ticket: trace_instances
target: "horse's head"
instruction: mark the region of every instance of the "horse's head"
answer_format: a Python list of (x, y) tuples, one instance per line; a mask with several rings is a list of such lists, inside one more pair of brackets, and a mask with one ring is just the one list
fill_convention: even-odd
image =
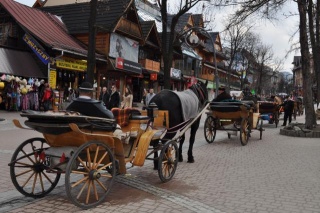
[(192, 85), (190, 88), (198, 97), (201, 105), (202, 105), (202, 107), (207, 103), (208, 99), (208, 95), (207, 86), (208, 82), (207, 80), (204, 84), (202, 81), (198, 81), (197, 83)]

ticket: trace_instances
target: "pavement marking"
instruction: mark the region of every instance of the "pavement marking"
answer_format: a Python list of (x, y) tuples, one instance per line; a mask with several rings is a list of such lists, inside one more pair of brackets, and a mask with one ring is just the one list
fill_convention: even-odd
[(160, 197), (167, 200), (184, 207), (188, 209), (196, 212), (219, 213), (223, 213), (223, 212), (213, 207), (191, 199), (189, 198), (176, 193), (172, 192), (168, 190), (162, 189), (138, 180), (138, 179), (133, 176), (120, 175), (116, 177), (116, 181), (123, 184), (127, 185), (154, 195), (158, 197)]

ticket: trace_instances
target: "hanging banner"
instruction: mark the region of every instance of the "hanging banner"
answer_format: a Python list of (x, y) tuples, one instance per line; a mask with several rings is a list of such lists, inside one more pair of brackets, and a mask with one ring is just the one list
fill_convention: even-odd
[(47, 65), (50, 61), (50, 57), (45, 51), (43, 47), (30, 35), (26, 33), (23, 37), (23, 39), (26, 43), (32, 50), (43, 63)]

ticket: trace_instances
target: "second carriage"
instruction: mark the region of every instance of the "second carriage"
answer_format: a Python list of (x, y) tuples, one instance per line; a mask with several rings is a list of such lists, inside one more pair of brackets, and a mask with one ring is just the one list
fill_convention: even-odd
[(228, 135), (228, 138), (231, 138), (232, 132), (240, 132), (240, 140), (242, 146), (247, 145), (249, 137), (250, 137), (253, 130), (258, 130), (260, 134), (260, 139), (262, 139), (262, 133), (264, 130), (262, 126), (263, 123), (261, 119), (259, 119), (259, 114), (257, 111), (256, 104), (252, 101), (238, 101), (234, 102), (211, 102), (207, 113), (207, 117), (205, 121), (204, 128), (204, 134), (205, 138), (208, 143), (212, 143), (215, 139), (217, 130), (227, 131)]

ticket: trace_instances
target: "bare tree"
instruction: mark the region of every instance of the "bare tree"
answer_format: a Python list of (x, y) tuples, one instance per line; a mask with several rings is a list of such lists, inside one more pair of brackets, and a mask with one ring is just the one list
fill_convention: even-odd
[[(306, 0), (294, 0), (297, 4), (298, 9), (299, 13), (300, 24), (299, 25), (300, 47), (302, 62), (303, 81), (304, 99), (306, 119), (305, 120), (305, 127), (309, 129), (313, 128), (315, 124), (315, 111), (313, 105), (313, 101), (311, 96), (312, 92), (310, 85), (312, 85), (312, 81), (310, 73), (310, 58), (308, 32), (307, 23), (314, 19), (307, 19), (307, 11), (310, 1)], [(233, 1), (241, 7), (236, 11), (233, 17), (230, 21), (230, 25), (236, 25), (247, 19), (248, 17), (257, 16), (270, 20), (274, 19), (276, 13), (282, 10), (282, 8), (287, 1), (288, 0), (258, 0), (254, 1), (250, 0), (244, 0), (242, 1)], [(225, 0), (217, 0), (213, 2), (217, 4), (222, 3), (226, 3), (230, 1)], [(320, 14), (318, 10), (316, 14)]]
[(169, 33), (168, 30), (169, 25), (168, 20), (168, 1), (170, 0), (157, 0), (159, 5), (162, 18), (162, 29), (163, 27), (162, 36), (162, 52), (164, 68), (164, 88), (166, 89), (170, 89), (171, 85), (170, 84), (170, 69), (172, 65), (173, 55), (174, 42), (177, 34), (176, 35), (175, 29), (180, 17), (186, 13), (198, 3), (205, 0), (180, 0), (179, 7), (177, 13), (173, 15), (170, 25)]
[[(252, 25), (250, 25), (244, 22), (243, 22), (238, 25), (232, 26), (228, 28), (228, 23), (225, 24), (226, 29), (222, 34), (223, 40), (225, 45), (230, 48), (229, 54), (230, 60), (229, 58), (229, 63), (227, 69), (228, 73), (227, 84), (230, 91), (230, 73), (237, 65), (237, 63), (243, 64), (245, 57), (241, 57), (241, 61), (235, 60), (240, 57), (236, 57), (237, 54), (241, 54), (241, 51), (245, 48), (246, 40), (246, 39), (251, 32)], [(245, 78), (242, 72), (241, 76), (240, 74), (241, 86), (241, 90), (242, 88), (243, 78)], [(236, 70), (238, 71), (243, 72), (243, 69), (241, 70)]]

